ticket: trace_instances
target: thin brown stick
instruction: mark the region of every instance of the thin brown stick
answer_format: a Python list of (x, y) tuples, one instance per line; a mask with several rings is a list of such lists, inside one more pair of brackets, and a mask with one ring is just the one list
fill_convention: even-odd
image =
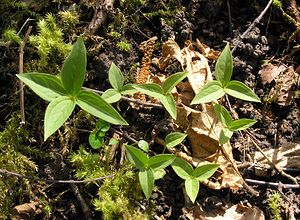
[(228, 16), (229, 28), (230, 37), (231, 35), (232, 37), (232, 17), (231, 13), (230, 0), (227, 0), (226, 4), (227, 3)]
[(0, 174), (2, 174), (8, 176), (14, 176), (22, 179), (26, 179), (30, 181), (34, 181), (37, 182), (39, 181), (47, 183), (52, 183), (69, 184), (77, 184), (86, 183), (103, 180), (103, 179), (110, 178), (114, 177), (114, 174), (109, 175), (101, 177), (85, 180), (58, 180), (44, 179), (40, 179), (32, 176), (28, 176), (14, 172), (3, 169), (0, 169)]
[(289, 188), (299, 189), (300, 187), (300, 185), (298, 184), (286, 184), (271, 182), (262, 181), (258, 180), (249, 179), (245, 179), (246, 182), (251, 184), (264, 185), (278, 187), (282, 187), (286, 189)]
[(85, 200), (81, 194), (78, 186), (73, 183), (71, 183), (70, 186), (71, 190), (79, 202), (85, 217), (85, 219), (90, 220), (92, 220), (92, 212), (91, 210), (85, 201)]
[(269, 0), (269, 2), (268, 3), (264, 9), (260, 14), (251, 24), (245, 32), (240, 36), (239, 41), (234, 47), (231, 52), (232, 52), (233, 54), (239, 45), (241, 40), (256, 26), (260, 21), (265, 14), (272, 4), (272, 1), (274, 0)]
[[(20, 43), (19, 52), (19, 74), (23, 74), (24, 55), (24, 48), (29, 35), (32, 29), (32, 26), (29, 26), (21, 44)], [(23, 83), (20, 79), (19, 81), (19, 90), (20, 106), (21, 124), (25, 124), (25, 115), (24, 100), (24, 96)]]

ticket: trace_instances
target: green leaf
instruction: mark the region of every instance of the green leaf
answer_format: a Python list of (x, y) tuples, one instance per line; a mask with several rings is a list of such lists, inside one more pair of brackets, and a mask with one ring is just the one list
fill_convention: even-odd
[(229, 44), (227, 44), (223, 50), (217, 61), (215, 68), (215, 74), (216, 78), (222, 85), (223, 86), (230, 81), (232, 74), (233, 65), (232, 60), (232, 55), (231, 53)]
[(119, 143), (119, 141), (114, 138), (112, 138), (109, 140), (109, 144), (108, 145), (110, 146), (115, 145)]
[(146, 154), (141, 151), (141, 150), (130, 145), (126, 145), (125, 148), (127, 153), (127, 157), (129, 161), (133, 164), (139, 169), (145, 169), (147, 164), (148, 164), (149, 159)]
[(179, 177), (186, 180), (186, 179), (190, 178), (194, 170), (192, 166), (187, 161), (180, 158), (175, 158), (171, 165), (172, 167), (172, 168)]
[(138, 84), (132, 85), (134, 88), (140, 92), (144, 93), (152, 97), (159, 98), (163, 96), (164, 96), (163, 90), (161, 86), (157, 84), (153, 83), (149, 83), (145, 84)]
[(140, 140), (138, 143), (138, 147), (144, 151), (147, 152), (149, 151), (149, 146), (148, 142), (147, 142), (144, 140)]
[(134, 84), (127, 84), (123, 86), (121, 90), (121, 94), (124, 95), (133, 95), (133, 94), (138, 92), (138, 91), (135, 87), (134, 89)]
[(168, 134), (165, 139), (165, 143), (167, 148), (171, 148), (174, 147), (179, 144), (185, 139), (187, 135), (179, 132), (174, 132), (169, 134)]
[(248, 101), (259, 102), (260, 102), (260, 100), (258, 96), (248, 87), (246, 85), (239, 81), (234, 80), (227, 83), (224, 89), (227, 94), (236, 98)]
[(113, 63), (112, 63), (109, 70), (109, 81), (113, 88), (118, 91), (121, 91), (122, 87), (124, 83), (124, 77), (120, 69)]
[(148, 167), (154, 170), (158, 170), (163, 169), (172, 163), (176, 157), (175, 155), (171, 154), (159, 154), (161, 155), (157, 155), (150, 158), (148, 163)]
[(166, 172), (164, 169), (162, 169), (154, 171), (154, 178), (155, 180), (163, 178), (165, 176)]
[(61, 96), (50, 102), (50, 103), (47, 108), (45, 113), (44, 122), (44, 140), (45, 140), (51, 135), (59, 129), (68, 118), (71, 114), (75, 107), (75, 102), (70, 97), (66, 96)]
[(166, 109), (173, 119), (176, 119), (177, 115), (176, 106), (176, 104), (172, 94), (168, 94), (165, 96), (163, 96), (159, 98), (160, 102), (162, 103), (165, 109)]
[(229, 128), (223, 128), (220, 133), (220, 135), (219, 140), (220, 144), (224, 144), (229, 141), (233, 133), (230, 129), (229, 131)]
[(191, 103), (191, 105), (194, 104), (205, 103), (214, 101), (223, 96), (224, 96), (225, 93), (220, 82), (213, 80), (214, 81), (210, 81), (202, 87), (202, 88), (197, 94), (194, 98)]
[(197, 197), (199, 190), (199, 181), (196, 179), (190, 178), (186, 180), (185, 181), (185, 189), (187, 194), (192, 202), (193, 203), (194, 203)]
[(80, 91), (84, 81), (86, 72), (86, 50), (82, 37), (78, 37), (78, 38), (75, 44), (74, 44), (70, 53), (66, 59), (63, 65), (61, 73), (61, 77), (62, 83), (66, 91), (70, 94), (74, 96), (76, 96)]
[(101, 96), (101, 98), (102, 98), (108, 103), (114, 103), (120, 100), (121, 99), (121, 95), (120, 92), (119, 92), (115, 89), (109, 89), (105, 91)]
[(57, 77), (53, 75), (41, 73), (37, 73), (33, 72), (31, 73), (17, 74), (17, 77), (33, 90), (35, 93), (43, 99), (50, 102), (57, 98), (57, 97), (66, 95), (67, 94), (64, 88), (63, 88), (61, 80)]
[(229, 129), (232, 131), (237, 131), (244, 130), (250, 127), (256, 123), (257, 121), (253, 119), (241, 118), (243, 119), (239, 119), (231, 122), (229, 126)]
[(90, 146), (94, 149), (98, 149), (103, 146), (104, 142), (104, 138), (99, 136), (96, 132), (91, 132), (89, 136), (89, 139), (88, 139)]
[(226, 108), (219, 104), (215, 104), (213, 107), (216, 114), (216, 115), (221, 123), (226, 127), (230, 126), (229, 125), (232, 121), (231, 115), (230, 114), (227, 110)]
[(104, 137), (105, 136), (105, 132), (99, 131), (98, 130), (97, 135), (100, 137)]
[(207, 164), (200, 166), (195, 169), (193, 173), (193, 177), (197, 179), (198, 181), (202, 181), (207, 179), (211, 177), (216, 171), (219, 167), (219, 164), (215, 164), (211, 163), (212, 164)]
[(187, 78), (188, 72), (189, 71), (186, 71), (182, 72), (176, 73), (168, 77), (164, 82), (162, 86), (164, 93), (165, 94), (167, 94), (171, 92), (173, 88), (175, 88), (178, 83), (182, 81), (186, 76)]
[(127, 123), (119, 113), (110, 105), (101, 98), (98, 94), (88, 91), (82, 91), (78, 94), (76, 102), (82, 109), (99, 118), (110, 123), (120, 125), (128, 125)]
[(109, 123), (103, 120), (99, 119), (98, 120), (96, 123), (96, 125), (95, 125), (98, 131), (107, 132), (110, 128), (110, 123)]
[(154, 174), (152, 170), (151, 169), (147, 169), (139, 172), (139, 179), (141, 186), (141, 187), (146, 198), (149, 199), (151, 195), (154, 185)]

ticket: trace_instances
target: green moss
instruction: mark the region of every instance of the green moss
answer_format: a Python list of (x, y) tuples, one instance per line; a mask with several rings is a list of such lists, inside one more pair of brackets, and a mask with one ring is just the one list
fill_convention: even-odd
[[(130, 166), (125, 166), (116, 172), (114, 177), (110, 179), (105, 179), (103, 183), (99, 189), (98, 196), (93, 202), (95, 209), (102, 212), (103, 218), (104, 220), (115, 219), (146, 219), (147, 215), (139, 212), (136, 208), (135, 202), (142, 198), (140, 186), (138, 180), (136, 173), (132, 173)], [(135, 216), (135, 218), (132, 217)]]
[[(8, 122), (5, 130), (0, 133), (0, 168), (10, 171), (25, 175), (33, 175), (37, 167), (29, 158), (21, 153), (19, 149), (23, 147), (25, 142), (28, 138), (28, 131), (23, 127), (19, 126), (19, 122), (20, 120), (17, 114), (14, 114)], [(11, 212), (10, 210), (16, 200), (20, 204), (25, 201), (26, 197), (30, 197), (32, 192), (30, 183), (26, 180), (21, 180), (16, 177), (6, 177), (0, 179), (0, 219), (5, 219), (9, 218)]]
[(12, 29), (8, 28), (10, 29), (6, 29), (4, 32), (3, 36), (5, 41), (10, 41), (17, 44), (21, 44), (21, 40), (22, 41), (18, 34), (17, 34), (16, 30)]
[[(132, 171), (132, 167), (129, 165), (125, 165), (118, 170), (113, 170), (107, 162), (100, 160), (99, 154), (94, 154), (87, 151), (81, 146), (76, 153), (72, 153), (70, 159), (73, 164), (76, 165), (76, 177), (82, 179), (89, 179), (114, 174), (113, 178), (104, 179), (101, 184), (93, 183), (98, 185), (98, 195), (91, 199), (96, 211), (101, 211), (103, 219), (148, 219), (146, 214), (141, 213), (136, 207), (135, 202), (143, 197), (142, 196), (137, 174)], [(104, 156), (107, 153), (102, 152)]]
[(282, 199), (280, 193), (275, 191), (275, 192), (270, 195), (267, 201), (268, 202), (268, 206), (271, 212), (272, 219), (275, 220), (280, 220), (282, 219), (280, 213), (280, 208), (282, 201)]
[(127, 52), (128, 51), (132, 49), (132, 45), (126, 40), (122, 41), (121, 41), (116, 44), (118, 45), (116, 45), (119, 50)]
[(282, 9), (282, 2), (279, 0), (273, 0), (272, 3), (273, 6), (279, 9)]
[(61, 28), (57, 26), (56, 20), (53, 15), (49, 13), (45, 18), (40, 20), (37, 25), (38, 25), (38, 29), (39, 33), (38, 35), (32, 35), (28, 38), (30, 43), (37, 48), (40, 59), (39, 63), (41, 68), (53, 64), (60, 63), (60, 61), (65, 59), (71, 49), (72, 46), (69, 42), (68, 44), (63, 41), (63, 33)]
[(70, 36), (74, 33), (75, 27), (79, 22), (79, 14), (77, 9), (78, 8), (73, 5), (69, 10), (64, 11), (60, 11), (58, 14), (60, 17), (62, 27), (63, 31), (67, 32)]

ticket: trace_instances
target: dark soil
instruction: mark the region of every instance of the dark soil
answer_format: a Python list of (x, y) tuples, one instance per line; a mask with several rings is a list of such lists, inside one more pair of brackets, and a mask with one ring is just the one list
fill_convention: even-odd
[[(177, 43), (183, 47), (185, 41), (198, 39), (213, 49), (221, 51), (227, 41), (232, 47), (238, 46), (233, 54), (234, 60), (233, 79), (243, 82), (255, 91), (263, 101), (275, 83), (263, 85), (260, 80), (259, 71), (266, 60), (275, 60), (298, 69), (300, 58), (300, 53), (295, 49), (300, 43), (298, 38), (288, 39), (297, 30), (295, 26), (285, 18), (280, 10), (272, 6), (256, 26), (243, 39), (239, 38), (269, 2), (265, 0), (250, 0), (242, 1), (234, 0), (202, 1), (198, 0), (182, 1), (131, 0), (133, 1), (116, 1), (113, 9), (93, 35), (86, 38), (86, 44), (88, 52), (88, 61), (87, 80), (83, 86), (103, 91), (111, 87), (108, 82), (108, 70), (112, 61), (124, 72), (127, 82), (134, 82), (136, 69), (144, 54), (139, 49), (139, 45), (153, 36), (158, 36), (154, 51), (154, 57), (160, 57), (162, 43), (174, 35)], [(87, 146), (87, 133), (72, 134), (71, 138), (64, 142), (57, 135), (43, 143), (43, 113), (35, 109), (45, 109), (46, 104), (30, 91), (25, 91), (27, 123), (26, 127), (30, 132), (30, 140), (27, 145), (37, 147), (39, 152), (47, 152), (47, 157), (37, 156), (25, 151), (23, 153), (32, 158), (39, 167), (38, 174), (39, 178), (62, 179), (74, 179), (75, 168), (69, 163), (69, 154), (81, 145)], [(295, 142), (300, 136), (300, 105), (299, 98), (295, 98), (289, 106), (282, 106), (277, 103), (252, 103), (239, 101), (230, 98), (231, 108), (242, 118), (255, 118), (258, 122), (249, 131), (261, 144), (261, 149), (276, 148), (287, 142)], [(161, 153), (164, 148), (153, 142), (153, 131), (163, 136), (173, 129), (165, 119), (167, 115), (163, 109), (140, 108), (136, 109), (126, 101), (120, 101), (118, 108), (131, 126), (122, 128), (126, 135), (137, 140), (144, 139), (149, 142), (152, 154)], [(152, 219), (191, 219), (183, 214), (182, 209), (191, 207), (182, 190), (183, 182), (170, 168), (164, 178), (158, 182), (149, 202), (142, 199), (137, 203), (148, 209), (153, 209)], [(14, 75), (18, 72), (18, 46), (13, 44), (0, 47), (0, 130), (4, 130), (7, 122), (13, 113), (19, 111), (17, 79)], [(279, 188), (269, 186), (259, 185), (252, 186), (260, 193), (259, 197), (252, 196), (245, 189), (235, 192), (225, 189), (218, 191), (202, 186), (196, 203), (203, 205), (208, 210), (212, 207), (225, 206), (230, 202), (235, 204), (239, 203), (249, 206), (257, 206), (264, 212), (266, 219), (272, 219), (266, 201), (271, 192)], [(31, 219), (84, 219), (82, 206), (68, 185), (49, 185), (43, 193), (47, 199), (55, 204), (51, 218), (47, 218), (42, 213)], [(88, 7), (84, 1), (50, 1), (22, 1), (33, 2), (31, 9), (36, 19), (43, 17), (48, 12), (55, 14), (62, 9), (67, 10), (74, 3), (80, 12), (80, 20), (72, 36), (64, 36), (66, 41), (70, 39), (75, 40), (75, 36), (81, 34), (92, 20), (95, 6)], [(288, 219), (286, 207), (293, 206), (295, 219), (300, 219), (300, 189), (280, 189), (284, 197), (281, 211), (283, 219)], [(10, 10), (16, 14), (16, 7), (7, 8), (0, 3), (0, 10), (4, 11), (0, 17), (0, 35), (10, 26), (20, 28), (28, 16), (23, 8), (24, 15), (15, 18), (9, 17), (5, 20), (3, 16)], [(244, 150), (241, 146), (245, 138), (236, 132), (231, 140), (234, 158), (238, 162), (242, 162)], [(278, 174), (258, 178), (253, 172), (246, 169), (241, 171), (245, 178), (293, 184), (292, 182)], [(83, 184), (80, 189), (88, 205), (92, 208), (91, 200), (97, 192), (90, 187), (85, 188)], [(93, 125), (86, 119), (77, 122), (78, 113), (71, 120), (83, 129), (93, 129)], [(33, 48), (25, 48), (25, 65), (35, 58)], [(118, 42), (127, 40), (131, 45), (131, 49), (123, 51), (116, 46)], [(121, 38), (115, 39), (108, 35), (110, 25), (116, 31), (121, 33)], [(290, 12), (290, 1), (283, 1), (283, 10)], [(250, 143), (247, 154), (257, 150)], [(101, 212), (93, 211), (94, 216), (101, 216)], [(300, 177), (299, 170), (291, 175)], [(19, 204), (18, 198), (14, 198), (14, 204)], [(232, 25), (228, 22), (230, 14)], [(152, 70), (158, 71), (153, 64)], [(293, 90), (299, 90), (299, 84)], [(210, 68), (214, 69), (213, 61)], [(29, 53), (33, 57), (26, 57)], [(227, 4), (230, 3), (230, 12)], [(37, 32), (35, 25), (33, 31)], [(300, 7), (300, 2), (296, 2)]]

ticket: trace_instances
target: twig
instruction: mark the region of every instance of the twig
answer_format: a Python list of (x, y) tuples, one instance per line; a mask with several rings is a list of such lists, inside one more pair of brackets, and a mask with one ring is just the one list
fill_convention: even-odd
[(71, 190), (79, 202), (82, 209), (83, 213), (85, 217), (85, 219), (90, 220), (92, 220), (92, 212), (88, 205), (86, 203), (79, 190), (78, 186), (72, 183), (70, 185)]
[(300, 187), (300, 185), (298, 184), (286, 184), (271, 182), (262, 181), (258, 180), (249, 179), (245, 179), (246, 182), (248, 183), (260, 185), (264, 185), (278, 187), (282, 187), (286, 189), (289, 188), (299, 189)]
[[(24, 48), (29, 35), (32, 29), (32, 25), (31, 27), (30, 25), (25, 35), (21, 44), (20, 43), (19, 52), (19, 74), (23, 74), (23, 70), (24, 56)], [(19, 91), (20, 105), (21, 123), (21, 124), (25, 124), (25, 115), (24, 100), (24, 96), (23, 83), (20, 79), (19, 82)]]
[(269, 0), (268, 4), (266, 6), (262, 12), (260, 14), (251, 24), (248, 28), (240, 37), (238, 42), (234, 47), (231, 52), (234, 53), (237, 48), (239, 45), (242, 39), (257, 25), (265, 14), (270, 7), (272, 3), (273, 0)]
[(228, 1), (225, 3), (227, 3), (228, 15), (229, 29), (230, 36), (232, 36), (232, 20), (231, 11), (230, 4), (230, 0), (226, 0)]
[(21, 33), (26, 24), (30, 21), (32, 21), (36, 19), (27, 18), (26, 20), (20, 29), (17, 34), (18, 35)]
[[(144, 102), (138, 99), (130, 98), (123, 96), (122, 95), (121, 100), (122, 100), (133, 103), (137, 104), (141, 106), (151, 107), (159, 109), (164, 109), (162, 105), (160, 104), (151, 103), (147, 102)], [(83, 89), (88, 91), (92, 91), (99, 94), (103, 94), (103, 92), (98, 90), (88, 88), (84, 87), (83, 88)]]
[(111, 130), (115, 133), (116, 133), (121, 136), (122, 136), (129, 141), (134, 142), (132, 143), (137, 143), (139, 142), (135, 139), (129, 136), (127, 132), (124, 131), (124, 132), (114, 129), (116, 128), (111, 128)]
[(28, 176), (14, 172), (8, 171), (9, 170), (0, 169), (0, 174), (2, 174), (8, 176), (14, 176), (19, 178), (26, 179), (30, 181), (39, 181), (47, 183), (52, 183), (69, 184), (75, 184), (86, 183), (90, 182), (99, 181), (107, 178), (111, 178), (114, 177), (114, 174), (109, 175), (101, 177), (85, 180), (58, 180), (44, 179), (40, 179), (32, 176)]

